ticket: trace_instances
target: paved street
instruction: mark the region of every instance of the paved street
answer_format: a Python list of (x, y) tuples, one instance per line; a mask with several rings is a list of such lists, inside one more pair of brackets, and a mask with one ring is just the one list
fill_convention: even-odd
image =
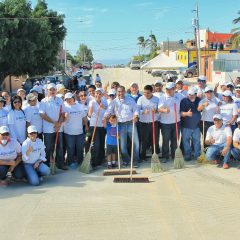
[(55, 176), (50, 176), (40, 187), (31, 187), (24, 183), (17, 183), (8, 187), (1, 187), (0, 192), (1, 203), (0, 208), (1, 215), (0, 222), (0, 232), (1, 240), (48, 240), (52, 239), (65, 240), (79, 239), (84, 240), (94, 239), (103, 240), (113, 239), (150, 240), (164, 239), (173, 240), (182, 239), (187, 240), (238, 239), (240, 232), (239, 228), (240, 220), (240, 184), (239, 169), (235, 168), (225, 170), (212, 165), (200, 166), (191, 161), (185, 169), (177, 170), (172, 169), (172, 163), (164, 164), (168, 171), (158, 174), (152, 174), (149, 169), (150, 164), (146, 163), (137, 171), (142, 175), (150, 177), (151, 183), (121, 183), (112, 183), (113, 177), (102, 177), (102, 169), (87, 176), (76, 171), (60, 172)]

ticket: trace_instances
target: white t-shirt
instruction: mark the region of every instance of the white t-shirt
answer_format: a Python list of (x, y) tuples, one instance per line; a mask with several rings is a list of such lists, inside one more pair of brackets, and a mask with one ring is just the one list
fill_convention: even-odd
[(43, 123), (43, 121), (40, 115), (39, 110), (39, 105), (34, 106), (30, 106), (30, 105), (24, 110), (24, 113), (25, 111), (26, 121), (30, 123), (30, 125), (33, 125), (37, 127), (38, 133), (42, 133)]
[(214, 98), (211, 99), (213, 100), (210, 100), (206, 98), (202, 99), (199, 103), (199, 105), (201, 105), (206, 102), (208, 102), (209, 105), (208, 106), (203, 108), (202, 113), (202, 115), (201, 120), (204, 121), (213, 122), (213, 117), (216, 113), (218, 105), (218, 104), (220, 100), (214, 97)]
[(27, 100), (24, 100), (22, 103), (22, 110), (25, 110), (28, 105), (29, 107), (29, 104)]
[[(45, 146), (42, 141), (41, 139), (37, 138), (35, 142), (32, 141), (28, 138), (23, 142), (22, 147), (22, 159), (24, 163), (33, 164), (39, 160), (46, 161)], [(32, 152), (27, 157), (26, 153), (30, 146), (33, 148)]]
[(64, 131), (64, 133), (71, 135), (78, 135), (83, 133), (82, 119), (87, 116), (85, 110), (82, 105), (77, 102), (76, 101), (74, 105), (70, 105), (65, 102), (64, 105), (64, 112), (67, 113), (67, 118), (63, 125)]
[(199, 86), (195, 89), (197, 89), (197, 96), (202, 99), (206, 96), (205, 95), (204, 88), (200, 88)]
[(8, 122), (11, 138), (13, 138), (20, 142), (22, 144), (23, 142), (26, 138), (26, 118), (24, 112), (20, 110), (11, 110), (8, 115)]
[(159, 98), (165, 94), (165, 92), (163, 91), (159, 92), (154, 92), (153, 95)]
[(1, 110), (0, 108), (0, 126), (7, 126), (8, 124), (8, 111), (6, 109), (2, 108)]
[[(229, 122), (233, 116), (234, 115), (238, 115), (237, 109), (238, 110), (237, 106), (234, 102), (230, 103), (228, 103), (222, 102), (222, 105), (220, 107), (220, 113), (222, 116), (223, 120), (223, 124), (225, 124)], [(234, 122), (232, 125), (233, 125), (236, 123)]]
[(217, 129), (214, 124), (213, 126), (209, 127), (207, 131), (206, 138), (206, 140), (209, 140), (214, 139), (215, 141), (216, 142), (212, 145), (220, 145), (224, 143), (226, 143), (227, 137), (232, 137), (232, 132), (230, 127), (225, 127), (223, 124), (222, 127), (218, 129)]
[(183, 98), (184, 98), (183, 95), (179, 94), (180, 93), (175, 93), (173, 97), (170, 96), (166, 94), (163, 95), (159, 100), (158, 108), (169, 108), (171, 112), (167, 113), (161, 113), (160, 116), (160, 122), (166, 124), (172, 124), (176, 122), (175, 119), (175, 115), (174, 104), (176, 104), (177, 122), (181, 121), (180, 120), (180, 103)]
[(4, 145), (0, 144), (0, 160), (6, 161), (10, 161), (15, 160), (19, 152), (20, 154), (21, 152), (21, 146), (17, 140), (11, 138), (7, 145), (3, 146)]
[[(90, 101), (89, 106), (89, 108), (93, 107), (93, 110), (90, 121), (90, 126), (95, 126), (96, 122), (97, 114), (99, 106), (100, 105), (96, 102), (95, 98), (94, 100)], [(98, 119), (97, 126), (98, 127), (103, 127), (102, 120), (104, 116), (106, 110), (101, 108)], [(108, 106), (106, 101), (102, 101), (103, 105), (107, 108), (107, 105)]]
[(11, 104), (6, 105), (8, 104), (6, 104), (4, 108), (7, 112), (8, 110), (8, 112), (12, 109)]
[[(57, 122), (59, 120), (60, 110), (61, 106), (63, 106), (63, 101), (62, 99), (58, 97), (53, 98), (45, 97), (40, 103), (39, 109), (39, 113), (45, 113), (48, 117)], [(55, 133), (54, 124), (43, 120), (43, 133)], [(60, 132), (64, 131), (62, 125), (59, 131)], [(64, 112), (63, 110), (62, 108), (62, 112)]]
[(240, 143), (240, 129), (238, 128), (236, 128), (233, 135), (233, 141), (235, 141), (239, 143)]
[[(238, 109), (240, 109), (240, 98), (238, 98), (235, 96), (232, 97), (235, 104), (237, 105)], [(240, 115), (239, 113), (238, 116)]]

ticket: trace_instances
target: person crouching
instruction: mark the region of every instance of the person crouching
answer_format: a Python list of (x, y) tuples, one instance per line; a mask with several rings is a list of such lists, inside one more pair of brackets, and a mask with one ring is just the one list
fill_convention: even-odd
[(41, 139), (37, 138), (38, 131), (36, 127), (37, 126), (32, 125), (30, 126), (29, 126), (27, 130), (28, 134), (28, 138), (23, 142), (22, 149), (22, 155), (24, 166), (28, 180), (31, 185), (36, 186), (40, 184), (40, 177), (50, 175), (50, 171), (49, 167), (45, 164), (44, 163), (46, 160), (45, 150), (45, 146), (42, 141)]

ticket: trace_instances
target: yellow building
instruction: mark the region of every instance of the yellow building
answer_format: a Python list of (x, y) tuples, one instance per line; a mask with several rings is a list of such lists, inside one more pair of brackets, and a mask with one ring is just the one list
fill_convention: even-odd
[[(189, 67), (197, 63), (197, 51), (194, 49), (182, 49), (177, 51), (177, 60), (185, 65)], [(201, 50), (201, 56), (213, 56), (211, 57), (215, 58), (217, 52), (220, 53), (228, 53), (231, 51), (227, 50), (222, 50), (218, 51), (214, 50)]]

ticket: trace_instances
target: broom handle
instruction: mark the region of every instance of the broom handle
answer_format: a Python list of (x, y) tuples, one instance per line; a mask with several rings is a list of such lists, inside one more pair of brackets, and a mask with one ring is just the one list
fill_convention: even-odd
[(89, 151), (92, 145), (93, 141), (93, 140), (95, 136), (96, 129), (99, 117), (101, 108), (99, 104), (97, 115), (96, 120), (94, 127), (93, 134), (91, 139), (90, 146)]
[(154, 115), (154, 111), (152, 108), (152, 124), (153, 136), (153, 140), (154, 154), (156, 153), (156, 145), (155, 147), (156, 143), (155, 130)]
[(132, 175), (133, 171), (133, 154), (134, 150), (133, 152), (134, 148), (134, 128), (135, 124), (134, 120), (134, 116), (133, 115), (132, 126), (132, 139), (131, 154), (131, 165), (130, 172), (131, 182), (132, 180), (132, 176), (133, 174)]
[(178, 128), (177, 115), (176, 107), (176, 103), (174, 103), (174, 112), (176, 127), (176, 133), (177, 143), (177, 147), (179, 145), (179, 141)]
[(116, 129), (117, 127), (116, 131), (117, 129), (117, 146), (118, 160), (118, 169), (120, 170), (121, 169), (120, 164), (120, 156), (119, 141), (119, 135), (118, 122), (118, 118), (117, 120), (117, 124)]

